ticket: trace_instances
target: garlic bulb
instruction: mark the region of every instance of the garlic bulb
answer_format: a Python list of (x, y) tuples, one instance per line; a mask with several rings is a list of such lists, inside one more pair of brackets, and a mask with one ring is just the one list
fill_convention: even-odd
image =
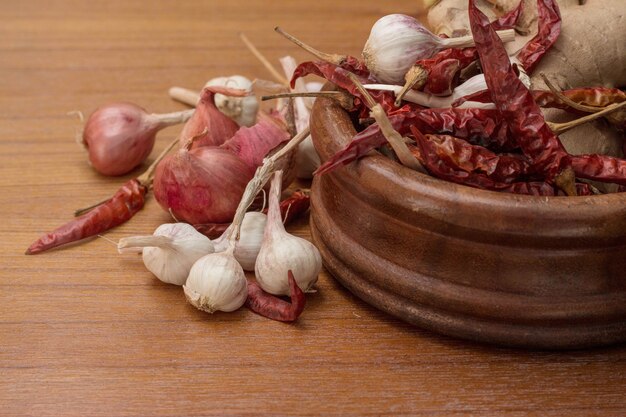
[[(256, 260), (260, 249), (267, 220), (267, 216), (260, 212), (247, 212), (243, 219), (239, 233), (240, 237), (236, 244), (233, 254), (245, 271), (254, 271)], [(214, 241), (215, 249), (216, 252), (221, 252), (227, 249), (229, 244), (228, 235), (229, 237), (233, 226), (231, 224), (221, 236)]]
[(192, 305), (201, 310), (210, 313), (217, 311), (231, 312), (236, 310), (243, 305), (247, 297), (247, 282), (244, 271), (233, 255), (232, 247), (225, 252), (209, 254), (199, 259), (192, 267), (186, 282), (183, 288), (186, 298)]
[[(449, 48), (462, 48), (474, 45), (473, 37), (469, 36), (447, 39), (438, 37), (425, 28), (419, 21), (412, 17), (401, 14), (390, 14), (381, 18), (373, 25), (371, 32), (362, 52), (365, 63), (373, 75), (381, 82), (389, 84), (403, 84), (407, 71), (415, 64), (417, 60), (430, 58), (438, 51)], [(513, 40), (515, 36), (514, 30), (505, 30), (497, 32), (505, 42)]]
[[(257, 98), (253, 94), (243, 97), (231, 97), (220, 94), (215, 94), (215, 105), (220, 111), (235, 121), (241, 126), (249, 127), (255, 124), (259, 105)], [(220, 77), (209, 80), (204, 87), (213, 86), (222, 86), (235, 89), (240, 89), (252, 93), (252, 83), (248, 78), (238, 75), (233, 75), (229, 77)]]
[(131, 248), (142, 248), (142, 256), (145, 267), (161, 281), (177, 285), (183, 285), (194, 263), (201, 257), (214, 252), (214, 246), (210, 239), (200, 233), (191, 225), (184, 223), (174, 223), (160, 225), (151, 236), (137, 236), (119, 239), (118, 248), (121, 254)]
[(275, 295), (290, 295), (290, 290), (288, 280), (288, 271), (291, 270), (298, 285), (305, 292), (310, 291), (316, 282), (322, 266), (321, 256), (317, 248), (307, 240), (294, 236), (286, 232), (281, 219), (279, 205), (281, 191), (282, 171), (276, 171), (270, 188), (268, 219), (260, 252), (257, 257), (255, 268), (256, 279), (263, 290)]

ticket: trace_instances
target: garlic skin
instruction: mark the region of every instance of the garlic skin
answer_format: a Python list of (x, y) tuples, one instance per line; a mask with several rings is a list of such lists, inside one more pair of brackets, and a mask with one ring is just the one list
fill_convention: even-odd
[[(259, 105), (257, 98), (253, 95), (249, 95), (244, 97), (231, 97), (220, 94), (215, 94), (215, 106), (224, 114), (235, 121), (240, 126), (244, 126), (249, 127), (255, 124)], [(236, 89), (244, 90), (250, 93), (252, 92), (252, 82), (246, 77), (239, 75), (234, 75), (227, 77), (219, 77), (209, 80), (204, 87), (213, 86), (221, 86)]]
[(381, 18), (373, 25), (368, 39), (362, 52), (365, 63), (370, 71), (380, 82), (388, 84), (403, 84), (405, 75), (418, 59), (430, 57), (440, 49), (440, 39), (425, 28), (415, 18), (401, 14), (390, 14)]
[[(254, 271), (256, 260), (262, 244), (265, 229), (267, 221), (267, 216), (260, 212), (246, 212), (240, 228), (240, 237), (235, 246), (234, 255), (237, 260), (245, 271)], [(228, 237), (232, 229), (231, 224), (221, 236), (214, 241), (215, 249), (216, 252), (221, 252), (226, 250), (229, 244)]]
[(285, 231), (280, 215), (279, 202), (281, 190), (282, 171), (276, 171), (271, 186), (269, 201), (268, 221), (264, 233), (263, 242), (256, 261), (255, 270), (256, 280), (263, 290), (274, 295), (291, 295), (288, 280), (288, 271), (291, 270), (298, 285), (305, 292), (313, 292), (312, 288), (317, 281), (322, 265), (321, 255), (316, 247), (308, 241), (290, 234)]
[(247, 296), (247, 282), (244, 271), (232, 254), (232, 250), (227, 252), (209, 254), (199, 259), (192, 267), (183, 289), (188, 302), (200, 310), (210, 313), (217, 311), (230, 312), (237, 310), (245, 303)]
[[(310, 134), (298, 147), (296, 158), (296, 177), (302, 179), (311, 179), (315, 170), (320, 167), (321, 163), (320, 158), (313, 144)], [(298, 133), (309, 126), (310, 116), (311, 109), (315, 100), (314, 98), (296, 97), (294, 101), (295, 125)], [(286, 56), (279, 59), (284, 72), (287, 79), (292, 79), (294, 72), (298, 65), (296, 60), (290, 56)], [(321, 83), (306, 83), (300, 77), (295, 84), (295, 88), (291, 89), (292, 92), (297, 92), (320, 91), (322, 87)]]
[(152, 236), (138, 236), (120, 239), (117, 250), (121, 253), (133, 248), (142, 248), (142, 259), (147, 269), (163, 282), (183, 286), (192, 267), (197, 260), (206, 255), (214, 252), (214, 244), (210, 239), (200, 233), (191, 225), (184, 223), (171, 223), (159, 226)]

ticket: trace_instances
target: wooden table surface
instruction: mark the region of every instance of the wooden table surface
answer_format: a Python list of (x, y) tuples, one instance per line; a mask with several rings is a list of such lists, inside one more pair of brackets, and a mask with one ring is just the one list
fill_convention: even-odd
[[(304, 314), (295, 326), (266, 320), (245, 309), (229, 314), (206, 315), (186, 303), (181, 288), (161, 283), (145, 270), (138, 257), (117, 255), (114, 245), (103, 239), (29, 258), (22, 253), (35, 238), (70, 218), (73, 209), (87, 205), (113, 193), (125, 178), (103, 178), (88, 167), (85, 155), (73, 140), (80, 123), (65, 113), (78, 109), (88, 114), (100, 104), (127, 99), (158, 113), (184, 108), (167, 97), (168, 86), (176, 85), (198, 88), (210, 77), (238, 73), (252, 77), (269, 77), (262, 66), (246, 51), (236, 34), (243, 30), (271, 60), (290, 53), (300, 61), (309, 57), (271, 31), (277, 23), (323, 50), (358, 54), (374, 19), (389, 12), (418, 13), (419, 1), (267, 1), (7, 0), (0, 2), (0, 215), (6, 227), (0, 240), (0, 416), (36, 415), (83, 416), (307, 415), (548, 416), (626, 416), (626, 347), (570, 352), (528, 352), (488, 347), (439, 336), (410, 326), (377, 311), (352, 296), (324, 272), (320, 278), (318, 293), (310, 297)], [(106, 234), (111, 239), (150, 232), (169, 218), (150, 197), (145, 208), (127, 224)], [(169, 128), (159, 135), (154, 155), (176, 136), (179, 128)], [(305, 219), (290, 229), (299, 235), (309, 236)]]

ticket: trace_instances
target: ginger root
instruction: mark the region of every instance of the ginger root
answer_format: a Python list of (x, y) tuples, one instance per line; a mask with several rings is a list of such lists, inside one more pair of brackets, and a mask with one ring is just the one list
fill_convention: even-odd
[[(545, 73), (549, 80), (561, 89), (580, 87), (626, 87), (626, 22), (624, 18), (624, 0), (589, 0), (582, 6), (578, 0), (558, 0), (562, 18), (562, 29), (558, 40), (542, 59), (531, 76), (532, 88), (548, 90), (540, 74)], [(575, 154), (598, 153), (623, 157), (624, 134), (612, 127), (603, 119), (580, 126), (559, 136), (568, 152)], [(444, 33), (450, 36), (470, 35), (467, 0), (441, 0), (430, 8), (427, 21), (436, 34)], [(509, 54), (513, 55), (537, 33), (537, 0), (522, 0), (524, 4), (517, 30), (525, 35), (506, 45)], [(476, 3), (492, 20), (516, 7), (520, 0), (480, 0)], [(543, 109), (547, 120), (558, 122), (568, 121), (577, 117), (557, 109)], [(606, 185), (600, 186), (606, 190)]]

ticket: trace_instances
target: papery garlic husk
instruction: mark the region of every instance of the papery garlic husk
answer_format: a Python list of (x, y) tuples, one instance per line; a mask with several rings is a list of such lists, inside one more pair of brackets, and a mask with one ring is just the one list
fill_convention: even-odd
[[(267, 221), (267, 216), (260, 212), (247, 212), (244, 217), (239, 232), (240, 236), (236, 243), (234, 251), (234, 255), (237, 260), (245, 271), (254, 271), (256, 261), (263, 239), (264, 231)], [(232, 229), (231, 224), (221, 236), (214, 241), (216, 253), (224, 251), (228, 248), (229, 242), (228, 237)]]
[(279, 204), (281, 189), (282, 171), (276, 171), (271, 184), (269, 199), (268, 221), (264, 233), (263, 242), (256, 261), (255, 270), (256, 280), (264, 291), (276, 295), (289, 295), (288, 271), (291, 270), (298, 285), (305, 292), (312, 292), (322, 267), (321, 256), (318, 249), (310, 242), (304, 239), (297, 237), (286, 232), (281, 219)]
[[(318, 169), (321, 164), (320, 158), (313, 144), (310, 134), (298, 147), (296, 158), (296, 177), (302, 179), (312, 179), (314, 170)], [(294, 101), (295, 125), (298, 132), (308, 127), (310, 119), (310, 110), (315, 99), (314, 98), (296, 97)], [(286, 56), (279, 59), (287, 79), (292, 79), (298, 62), (291, 56)], [(302, 78), (296, 80), (293, 92), (307, 92), (309, 87)], [(317, 85), (312, 85), (313, 91), (319, 91), (320, 87), (316, 90)]]
[[(220, 111), (235, 121), (238, 125), (249, 127), (255, 124), (257, 114), (259, 107), (259, 103), (257, 99), (253, 94), (243, 97), (231, 97), (220, 94), (216, 94), (215, 99), (215, 105)], [(208, 81), (204, 86), (222, 86), (235, 89), (240, 89), (252, 93), (252, 81), (245, 77), (240, 75), (234, 75), (227, 77), (220, 77), (214, 78)]]
[(217, 311), (230, 312), (235, 311), (243, 305), (247, 297), (247, 282), (244, 271), (233, 255), (231, 249), (225, 252), (209, 254), (199, 259), (192, 267), (183, 289), (188, 302), (200, 310), (210, 313)]
[(161, 281), (177, 285), (184, 285), (192, 267), (197, 260), (206, 255), (214, 252), (214, 244), (210, 239), (200, 233), (191, 225), (184, 223), (172, 223), (159, 226), (152, 236), (138, 236), (120, 239), (118, 246), (120, 253), (132, 248), (142, 248), (142, 257), (145, 267)]

